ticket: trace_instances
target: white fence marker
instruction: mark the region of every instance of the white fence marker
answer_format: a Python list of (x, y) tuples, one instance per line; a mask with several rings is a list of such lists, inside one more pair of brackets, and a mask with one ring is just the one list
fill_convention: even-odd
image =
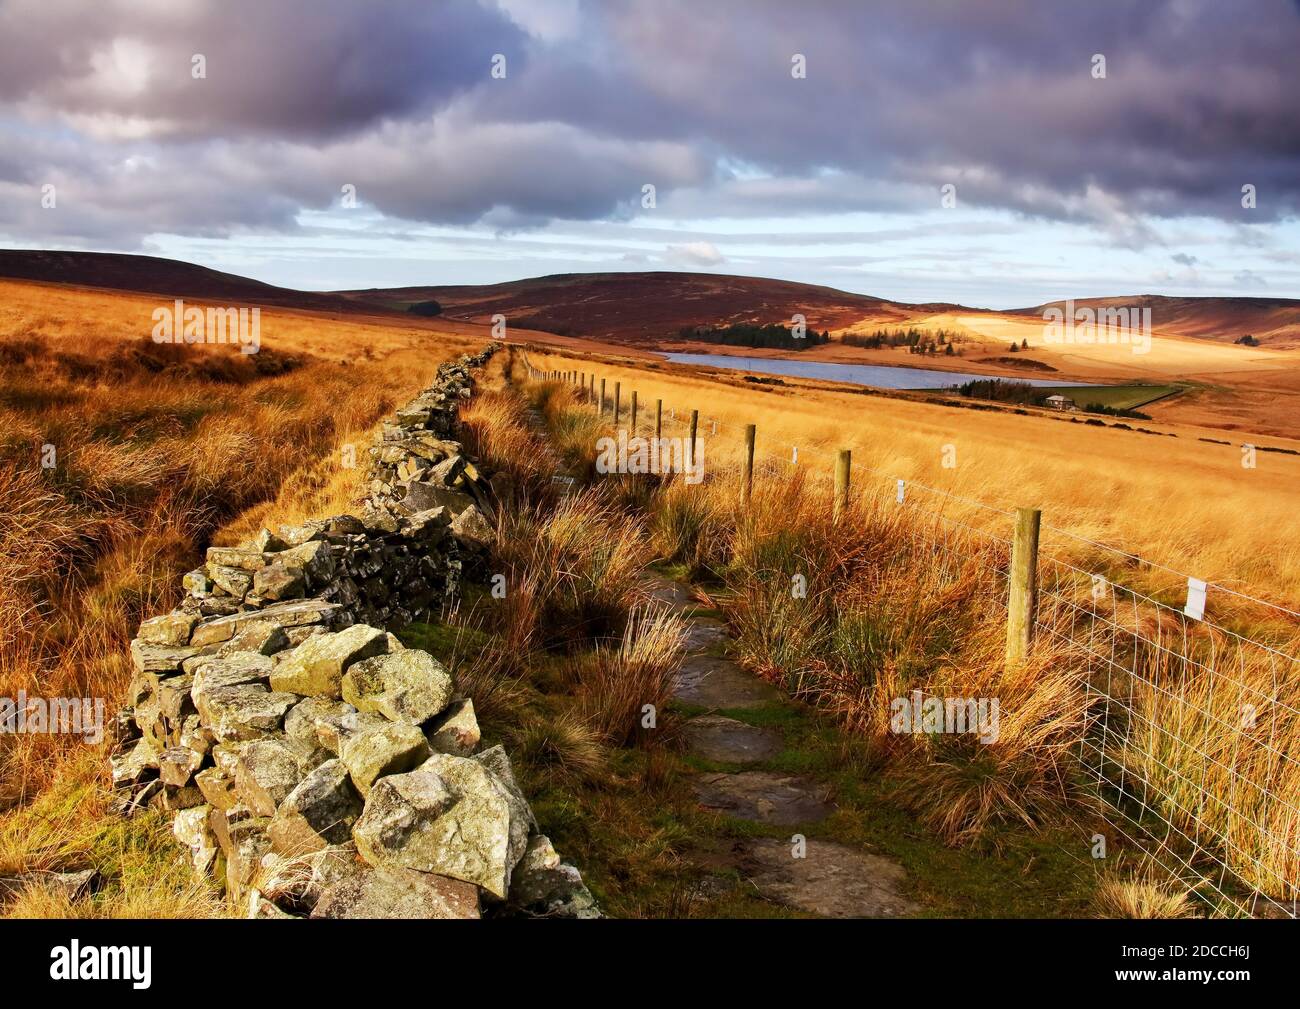
[(1185, 615), (1197, 620), (1203, 620), (1206, 600), (1207, 582), (1189, 576), (1187, 586), (1187, 600), (1183, 611)]
[(796, 444), (792, 448), (792, 452), (791, 465), (797, 465), (798, 461), (798, 449)]
[(897, 479), (897, 503), (904, 503), (905, 499), (905, 481), (902, 479)]

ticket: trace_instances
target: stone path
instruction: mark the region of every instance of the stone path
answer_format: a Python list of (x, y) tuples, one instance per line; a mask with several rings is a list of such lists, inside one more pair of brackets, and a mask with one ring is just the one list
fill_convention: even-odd
[(778, 755), (783, 747), (782, 735), (778, 730), (755, 727), (734, 719), (715, 715), (701, 715), (690, 720), (685, 727), (684, 733), (691, 751), (710, 761), (721, 763), (748, 763), (768, 760)]
[[(759, 727), (719, 712), (738, 713), (786, 702), (781, 692), (725, 657), (728, 630), (719, 619), (693, 613), (697, 606), (687, 585), (648, 573), (643, 584), (644, 597), (684, 616), (688, 623), (687, 656), (678, 675), (675, 697), (686, 706), (707, 709), (686, 721), (683, 734), (688, 752), (725, 770), (697, 774), (691, 783), (701, 807), (720, 814), (772, 826), (810, 828), (835, 810), (826, 788), (814, 778), (751, 767), (776, 758), (785, 746), (780, 729)], [(822, 917), (899, 917), (914, 914), (921, 908), (901, 894), (906, 880), (904, 869), (888, 858), (829, 841), (806, 840), (800, 849), (793, 832), (789, 839), (754, 838), (737, 841), (716, 861), (717, 867), (735, 870), (766, 899)]]
[[(647, 602), (656, 603), (684, 616), (688, 624), (686, 655), (678, 675), (674, 697), (683, 704), (706, 710), (688, 719), (682, 731), (689, 753), (729, 770), (697, 774), (692, 784), (701, 807), (731, 817), (779, 827), (808, 828), (835, 812), (826, 789), (815, 778), (752, 768), (778, 756), (785, 746), (780, 729), (758, 727), (718, 712), (744, 712), (786, 703), (783, 693), (724, 656), (729, 637), (723, 621), (694, 612), (699, 609), (689, 585), (647, 572), (641, 590)], [(807, 913), (829, 918), (904, 917), (917, 913), (921, 907), (901, 894), (907, 878), (902, 867), (890, 859), (831, 841), (804, 840), (802, 857), (795, 857), (794, 836), (786, 838), (750, 838), (732, 842), (730, 849), (706, 860), (720, 870), (736, 872), (764, 898)], [(557, 480), (566, 484), (561, 493), (575, 489), (564, 466), (557, 460)], [(538, 412), (530, 408), (531, 422), (541, 431), (547, 430)]]

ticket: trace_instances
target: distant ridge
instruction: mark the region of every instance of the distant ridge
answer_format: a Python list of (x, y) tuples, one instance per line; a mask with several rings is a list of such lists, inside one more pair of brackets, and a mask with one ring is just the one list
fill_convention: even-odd
[[(1191, 297), (1175, 297), (1145, 294), (1139, 295), (1072, 299), (1075, 308), (1150, 308), (1152, 327), (1158, 331), (1186, 337), (1232, 343), (1248, 334), (1263, 344), (1279, 346), (1300, 344), (1300, 300), (1283, 298), (1219, 296)], [(1065, 301), (1054, 301), (1030, 308), (1016, 310), (1007, 314), (1040, 315), (1049, 307), (1064, 308)]]
[(359, 304), (356, 300), (327, 293), (304, 292), (278, 287), (247, 278), (176, 260), (139, 255), (92, 252), (0, 249), (0, 278), (62, 284), (111, 290), (191, 298), (224, 303), (248, 303), (269, 306), (356, 314), (383, 310), (378, 306)]
[(789, 322), (799, 312), (811, 328), (836, 330), (859, 323), (866, 317), (881, 325), (904, 324), (919, 315), (959, 309), (952, 305), (908, 305), (822, 286), (765, 278), (667, 271), (561, 274), (489, 285), (452, 285), (340, 292), (363, 301), (392, 307), (427, 300), (438, 300), (446, 317), (486, 323), (497, 312), (521, 326), (567, 336), (611, 339), (633, 343), (655, 341), (675, 336), (683, 326)]
[[(5, 278), (206, 300), (359, 315), (402, 315), (414, 303), (437, 301), (444, 319), (483, 323), (502, 313), (512, 325), (567, 336), (648, 345), (674, 339), (683, 327), (737, 323), (788, 323), (797, 312), (816, 330), (901, 328), (943, 314), (1003, 316), (1041, 315), (1046, 307), (1064, 305), (1061, 301), (999, 312), (945, 303), (908, 304), (821, 286), (774, 279), (714, 274), (659, 271), (558, 274), (488, 285), (437, 285), (323, 292), (297, 291), (179, 261), (142, 255), (68, 251), (0, 250), (0, 278)], [(1300, 300), (1262, 297), (1178, 297), (1136, 296), (1074, 299), (1075, 307), (1150, 307), (1153, 327), (1157, 332), (1232, 344), (1248, 334), (1267, 347), (1300, 346)]]

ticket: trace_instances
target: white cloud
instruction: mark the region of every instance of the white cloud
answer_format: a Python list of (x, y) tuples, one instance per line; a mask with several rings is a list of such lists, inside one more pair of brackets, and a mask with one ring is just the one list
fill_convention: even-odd
[(713, 243), (705, 241), (692, 242), (666, 246), (664, 256), (665, 260), (677, 265), (696, 266), (714, 266), (724, 263), (726, 259)]

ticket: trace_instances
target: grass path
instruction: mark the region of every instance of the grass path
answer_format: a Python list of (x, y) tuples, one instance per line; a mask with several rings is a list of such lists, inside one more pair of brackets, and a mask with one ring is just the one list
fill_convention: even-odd
[(863, 742), (844, 732), (830, 717), (780, 692), (727, 657), (732, 643), (722, 618), (726, 603), (687, 582), (680, 570), (660, 568), (646, 571), (645, 593), (652, 602), (669, 607), (690, 621), (691, 631), (671, 715), (679, 720), (680, 749), (674, 754), (684, 786), (675, 808), (690, 885), (691, 914), (713, 916), (920, 917), (1077, 917), (1089, 915), (1097, 875), (1084, 856), (1068, 851), (1072, 838), (1055, 833), (1000, 832), (973, 846), (951, 848), (922, 826), (894, 800), (892, 783), (882, 774)]
[[(732, 661), (724, 598), (709, 595), (715, 588), (691, 585), (683, 570), (659, 566), (644, 572), (643, 589), (647, 604), (667, 607), (690, 621), (688, 643), (674, 698), (662, 722), (674, 740), (649, 751), (626, 751), (626, 763), (647, 785), (638, 793), (617, 794), (549, 781), (534, 803), (545, 830), (575, 856), (606, 909), (617, 915), (721, 917), (937, 916), (942, 917), (1078, 917), (1089, 913), (1097, 876), (1078, 838), (1013, 830), (994, 832), (975, 845), (950, 847), (903, 810), (866, 742), (843, 731), (832, 717), (789, 697)], [(532, 420), (545, 432), (541, 415), (532, 411)], [(577, 474), (561, 465), (562, 476)]]
[(689, 783), (702, 809), (744, 823), (790, 830), (790, 837), (745, 837), (720, 847), (713, 868), (731, 871), (764, 898), (786, 907), (821, 917), (893, 917), (914, 914), (920, 907), (904, 895), (906, 872), (896, 860), (830, 840), (808, 838), (807, 832), (835, 813), (832, 785), (816, 774), (780, 769), (778, 760), (788, 748), (782, 724), (796, 714), (790, 702), (772, 686), (750, 675), (726, 656), (729, 639), (724, 622), (699, 610), (686, 583), (650, 574), (645, 589), (652, 601), (681, 615), (688, 623), (687, 655), (677, 679), (676, 702), (687, 717), (682, 732), (686, 757), (696, 767)]

